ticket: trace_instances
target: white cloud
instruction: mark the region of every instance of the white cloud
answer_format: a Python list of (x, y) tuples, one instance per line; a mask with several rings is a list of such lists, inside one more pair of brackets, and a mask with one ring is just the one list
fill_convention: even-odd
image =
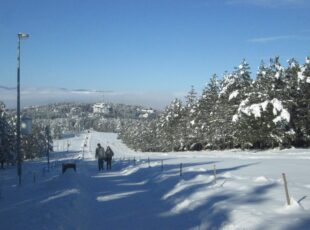
[(227, 0), (226, 2), (229, 4), (244, 4), (260, 6), (269, 7), (289, 6), (302, 6), (309, 5), (309, 1), (305, 0)]
[(258, 43), (265, 43), (278, 41), (283, 40), (300, 40), (309, 39), (309, 37), (307, 37), (296, 35), (281, 35), (283, 36), (278, 36), (262, 37), (250, 39), (248, 40), (249, 42)]
[(274, 36), (266, 37), (254, 38), (249, 40), (250, 42), (259, 43), (263, 43), (272, 42), (280, 40), (288, 40), (296, 38), (296, 36), (291, 36), (287, 35), (289, 36)]

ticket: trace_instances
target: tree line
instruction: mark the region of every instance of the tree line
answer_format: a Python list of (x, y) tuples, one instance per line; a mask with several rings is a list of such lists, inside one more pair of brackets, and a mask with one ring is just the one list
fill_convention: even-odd
[(251, 79), (250, 65), (244, 60), (232, 72), (224, 74), (223, 78), (219, 80), (217, 76), (213, 75), (203, 90), (201, 95), (198, 96), (193, 86), (184, 100), (174, 99), (156, 119), (148, 120), (134, 120), (122, 124), (119, 134), (124, 143), (136, 150), (149, 151), (178, 151), (212, 149), (227, 149), (238, 148), (247, 149), (288, 148), (292, 146), (299, 147), (310, 147), (310, 57), (305, 58), (305, 64), (300, 64), (294, 59), (289, 59), (287, 67), (281, 65), (279, 57), (275, 57), (267, 64), (261, 63), (255, 76), (255, 80)]
[[(16, 153), (16, 116), (11, 113), (7, 111), (4, 103), (0, 101), (0, 163), (0, 167), (4, 167), (4, 163), (11, 164), (15, 164), (17, 158)], [(28, 135), (21, 133), (21, 150), (22, 160), (28, 159), (32, 159), (40, 157), (45, 156), (47, 150), (51, 151), (53, 150), (52, 143), (52, 139), (49, 127), (38, 123), (32, 123), (32, 133)]]
[[(139, 119), (144, 114), (145, 108), (138, 106), (119, 104), (105, 103), (110, 109), (109, 113), (93, 113), (93, 104), (89, 103), (58, 103), (40, 106), (33, 106), (22, 109), (21, 114), (32, 119), (32, 133), (28, 135), (21, 134), (21, 149), (22, 159), (29, 159), (38, 158), (46, 155), (47, 151), (53, 151), (53, 139), (60, 139), (68, 135), (75, 134), (85, 130), (93, 129), (102, 132), (118, 132), (121, 124), (133, 120)], [(0, 167), (3, 167), (4, 162), (14, 164), (16, 160), (16, 110), (7, 110), (5, 104), (0, 101)], [(155, 110), (151, 116), (157, 116)]]

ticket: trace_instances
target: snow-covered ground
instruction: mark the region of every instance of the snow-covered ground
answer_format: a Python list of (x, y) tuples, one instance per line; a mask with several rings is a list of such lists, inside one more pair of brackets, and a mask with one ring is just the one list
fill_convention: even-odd
[[(51, 166), (48, 173), (46, 165), (46, 159), (23, 162), (22, 186), (17, 186), (16, 167), (10, 167), (0, 171), (0, 229), (157, 229), (289, 229), (310, 229), (310, 150), (301, 150), (297, 149), (250, 152), (233, 150), (229, 151), (170, 153), (143, 153), (130, 150), (116, 138), (116, 134), (92, 132), (80, 134), (76, 137), (53, 142), (55, 153), (51, 153)], [(96, 144), (100, 142), (103, 146), (110, 145), (115, 153), (115, 160), (111, 171), (98, 172), (94, 153)], [(62, 175), (61, 164), (65, 162), (76, 162), (77, 172), (69, 169)], [(286, 173), (291, 204), (287, 206), (282, 173)], [(182, 163), (182, 175), (179, 174)], [(216, 168), (216, 181), (214, 174)]]

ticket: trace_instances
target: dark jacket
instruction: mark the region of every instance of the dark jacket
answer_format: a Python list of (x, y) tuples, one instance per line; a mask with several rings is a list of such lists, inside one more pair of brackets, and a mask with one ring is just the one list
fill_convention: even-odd
[(105, 153), (104, 148), (100, 146), (101, 147), (97, 147), (96, 150), (96, 152), (95, 157), (99, 159), (104, 159), (105, 157)]
[(112, 158), (114, 155), (114, 153), (110, 147), (108, 146), (105, 153), (106, 154), (106, 158)]

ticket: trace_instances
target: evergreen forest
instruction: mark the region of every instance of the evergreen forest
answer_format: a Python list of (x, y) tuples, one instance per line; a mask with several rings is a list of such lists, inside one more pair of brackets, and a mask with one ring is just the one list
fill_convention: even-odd
[(212, 76), (200, 95), (198, 95), (193, 86), (184, 100), (178, 99), (173, 100), (157, 118), (152, 120), (133, 120), (123, 125), (120, 131), (119, 136), (125, 143), (136, 150), (149, 151), (180, 151), (210, 149), (230, 149), (234, 148), (249, 149), (256, 149), (302, 147), (310, 147), (310, 57), (306, 58), (304, 64), (299, 64), (295, 59), (290, 59), (285, 67), (281, 65), (279, 57), (275, 57), (267, 64), (261, 62), (254, 79), (251, 78), (250, 65), (244, 60), (230, 73), (226, 72), (220, 81), (216, 75)]

